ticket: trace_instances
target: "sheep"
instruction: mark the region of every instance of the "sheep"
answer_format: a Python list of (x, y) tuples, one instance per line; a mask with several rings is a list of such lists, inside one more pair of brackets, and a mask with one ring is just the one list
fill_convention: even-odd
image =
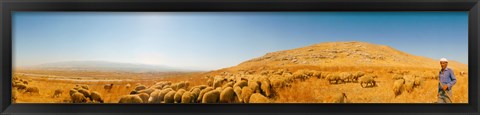
[(212, 79), (208, 79), (207, 81), (207, 85), (210, 86), (214, 87), (213, 86), (213, 80)]
[(128, 89), (132, 86), (130, 84), (126, 84), (125, 87), (127, 89)]
[(86, 97), (91, 99), (90, 96), (90, 91), (89, 91), (85, 89), (79, 89), (78, 92), (81, 93)]
[(169, 92), (164, 96), (164, 100), (162, 100), (166, 103), (174, 103), (175, 102), (174, 97), (176, 92), (175, 91), (171, 91)]
[(357, 79), (365, 75), (365, 72), (361, 71), (357, 71), (353, 76), (353, 81), (355, 81), (355, 82), (359, 80)]
[(95, 91), (91, 92), (90, 96), (92, 101), (97, 102), (104, 103), (103, 99), (102, 98), (100, 93)]
[(17, 90), (25, 90), (27, 87), (27, 85), (23, 84), (17, 84), (16, 86)]
[(138, 95), (124, 95), (123, 97), (122, 95), (118, 103), (143, 103), (143, 102), (142, 98)]
[(135, 91), (138, 91), (146, 89), (146, 86), (142, 85), (137, 86), (135, 87)]
[(81, 85), (81, 88), (88, 90), (89, 90), (89, 86), (87, 85)]
[(403, 86), (403, 85), (405, 82), (405, 80), (401, 79), (394, 81), (393, 91), (395, 96), (396, 97), (401, 94), (401, 90)]
[(207, 85), (200, 85), (197, 87), (201, 90), (204, 89), (208, 87)]
[(260, 89), (259, 85), (257, 81), (249, 81), (248, 83), (248, 87), (252, 89), (254, 92), (255, 93), (260, 93)]
[(192, 96), (192, 100), (191, 98), (192, 102), (196, 102), (196, 100), (200, 94), (201, 92), (202, 91), (198, 88), (196, 88), (192, 90), (191, 89), (190, 93)]
[(247, 103), (267, 103), (271, 102), (268, 98), (263, 95), (259, 93), (255, 93), (251, 95), (249, 99), (249, 102)]
[(214, 80), (213, 84), (213, 88), (219, 87), (223, 86), (221, 85), (227, 80), (223, 78), (222, 79), (218, 79)]
[(26, 91), (25, 92), (25, 93), (34, 94), (39, 94), (39, 90), (38, 87), (33, 86), (31, 87), (27, 87)]
[(422, 77), (416, 77), (414, 80), (414, 87), (419, 87), (423, 84), (424, 80)]
[(71, 96), (76, 92), (78, 92), (78, 90), (76, 90), (72, 88), (71, 90), (70, 88), (69, 95)]
[[(372, 87), (376, 86), (376, 82), (372, 76), (371, 75), (367, 75), (360, 78), (360, 83), (361, 87)], [(365, 86), (363, 85), (364, 83), (365, 85)]]
[(113, 88), (113, 84), (106, 84), (105, 83), (104, 88), (107, 92), (111, 92), (109, 91)]
[(62, 89), (56, 89), (54, 92), (53, 96), (51, 97), (53, 98), (58, 97), (62, 95), (63, 91)]
[(347, 97), (345, 93), (340, 93), (342, 94), (336, 94), (333, 98), (333, 103), (347, 103)]
[(409, 93), (411, 93), (413, 91), (414, 81), (409, 79), (410, 80), (406, 80), (404, 84), (405, 90)]
[(214, 90), (213, 87), (208, 87), (204, 89), (200, 91), (200, 92), (197, 98), (197, 102), (201, 102), (203, 98), (203, 95), (209, 91)]
[(141, 91), (137, 91), (136, 90), (137, 94), (142, 93), (146, 93), (150, 95), (151, 93), (159, 89), (149, 88), (148, 89), (140, 90)]
[(149, 99), (148, 98), (148, 103), (159, 103), (157, 100), (159, 95), (162, 90), (155, 90), (155, 91), (151, 93)]
[(227, 87), (220, 93), (220, 97), (219, 99), (220, 103), (230, 103), (234, 101), (235, 99), (235, 93), (232, 87)]
[(141, 101), (147, 103), (149, 98), (149, 95), (146, 93), (138, 93), (140, 94), (135, 94), (133, 95), (137, 95), (143, 100)]
[(272, 96), (272, 91), (271, 87), (270, 80), (266, 79), (264, 80), (262, 80), (261, 83), (260, 87), (261, 91), (265, 96), (270, 97)]
[(223, 89), (227, 87), (233, 87), (234, 83), (235, 82), (229, 82), (225, 84), (222, 86), (222, 90)]
[(181, 103), (182, 95), (187, 91), (183, 89), (181, 89), (177, 91), (174, 96), (174, 99), (176, 103)]
[(241, 94), (242, 88), (239, 87), (241, 86), (235, 86), (233, 89), (237, 98), (238, 101), (241, 102), (242, 102), (242, 99)]
[(72, 103), (83, 103), (87, 102), (87, 98), (81, 93), (80, 92), (76, 92), (71, 95), (71, 99)]
[(343, 72), (339, 74), (340, 78), (342, 81), (343, 82), (350, 82), (353, 77), (352, 78), (352, 74), (345, 72)]
[(331, 85), (333, 80), (334, 82), (335, 80), (335, 84), (336, 84), (340, 83), (338, 82), (342, 80), (338, 74), (332, 73), (333, 74), (329, 74), (327, 77), (327, 79)]
[(188, 91), (185, 91), (182, 96), (181, 99), (181, 103), (192, 103), (194, 98), (193, 99), (193, 95)]
[(160, 103), (165, 100), (164, 99), (164, 98), (167, 93), (171, 91), (173, 91), (173, 89), (172, 88), (169, 88), (161, 90), (161, 92), (159, 93), (155, 103)]
[(248, 85), (248, 82), (246, 81), (242, 81), (244, 80), (237, 82), (233, 85), (233, 87), (238, 86), (241, 88), (243, 88), (243, 87)]
[(247, 103), (249, 102), (249, 99), (250, 97), (254, 92), (251, 88), (247, 87), (243, 87), (241, 91), (241, 94), (242, 102)]
[(202, 103), (217, 103), (219, 99), (220, 93), (218, 90), (214, 90), (210, 91), (204, 94), (204, 96), (202, 98)]
[(23, 85), (24, 84), (28, 85), (28, 81), (23, 81)]

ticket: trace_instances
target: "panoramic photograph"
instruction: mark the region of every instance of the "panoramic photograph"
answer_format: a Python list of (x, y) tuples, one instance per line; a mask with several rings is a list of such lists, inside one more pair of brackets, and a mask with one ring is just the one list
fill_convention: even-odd
[(14, 12), (12, 16), (12, 104), (53, 103), (63, 103), (80, 104), (84, 103), (105, 104), (127, 103), (132, 104), (180, 104), (225, 103), (272, 103), (276, 104), (291, 103), (422, 103), (436, 104), (441, 103), (468, 104), (468, 11), (453, 12), (448, 12)]

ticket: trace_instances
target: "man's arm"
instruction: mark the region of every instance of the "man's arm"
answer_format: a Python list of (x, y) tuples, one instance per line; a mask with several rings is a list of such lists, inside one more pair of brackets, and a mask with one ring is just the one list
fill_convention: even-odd
[(447, 84), (448, 85), (448, 89), (451, 89), (452, 86), (456, 84), (456, 78), (453, 71), (452, 69), (449, 73), (451, 74), (449, 75), (451, 80), (452, 81)]

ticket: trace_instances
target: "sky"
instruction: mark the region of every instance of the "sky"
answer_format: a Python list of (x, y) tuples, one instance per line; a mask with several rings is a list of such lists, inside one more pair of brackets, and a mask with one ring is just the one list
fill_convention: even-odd
[(13, 12), (13, 60), (14, 66), (28, 66), (54, 62), (71, 61), (107, 61), (170, 66), (175, 67), (205, 70), (213, 70), (233, 66), (250, 59), (262, 56), (269, 52), (284, 50), (302, 47), (323, 42), (348, 41), (362, 41), (377, 44), (387, 45), (399, 50), (415, 55), (438, 59), (443, 57), (463, 63), (468, 64), (468, 12), (443, 12), (438, 11), (434, 12)]

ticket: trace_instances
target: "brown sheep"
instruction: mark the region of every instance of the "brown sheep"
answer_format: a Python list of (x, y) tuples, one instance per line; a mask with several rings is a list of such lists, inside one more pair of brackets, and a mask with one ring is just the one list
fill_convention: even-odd
[(172, 88), (169, 88), (165, 89), (161, 90), (161, 91), (158, 95), (155, 103), (160, 103), (165, 100), (164, 99), (164, 98), (167, 93), (171, 91), (173, 91), (173, 89)]
[(409, 93), (411, 93), (413, 90), (414, 85), (414, 81), (410, 80), (406, 80), (404, 84), (405, 90)]
[(234, 96), (236, 96), (234, 91), (232, 87), (228, 87), (226, 88), (220, 93), (220, 97), (219, 99), (220, 103), (232, 103), (235, 99), (236, 97)]
[(91, 99), (90, 96), (90, 91), (89, 91), (85, 89), (79, 89), (78, 92), (81, 93), (86, 97)]
[(146, 89), (146, 86), (142, 85), (137, 86), (135, 87), (135, 91), (138, 91)]
[(23, 84), (19, 83), (21, 84), (17, 84), (16, 86), (17, 90), (25, 90), (27, 87), (27, 85)]
[(242, 88), (239, 87), (241, 86), (235, 86), (233, 89), (237, 98), (238, 103), (239, 102), (242, 102), (242, 99), (241, 94)]
[(223, 83), (227, 81), (227, 80), (223, 78), (221, 79), (216, 79), (213, 83), (213, 88), (221, 87), (223, 84)]
[(121, 97), (118, 103), (143, 103), (143, 102), (142, 98), (138, 95), (125, 95)]
[(87, 85), (81, 85), (81, 88), (88, 90), (89, 90), (89, 86)]
[(342, 79), (341, 79), (339, 74), (333, 73), (332, 74), (328, 74), (327, 79), (331, 85), (332, 83), (333, 85), (332, 81), (335, 81), (335, 84), (339, 84), (341, 80), (342, 82)]
[(164, 103), (174, 103), (175, 102), (174, 97), (176, 92), (175, 91), (171, 91), (167, 93), (164, 97)]
[(238, 86), (241, 88), (243, 88), (243, 87), (248, 85), (248, 82), (243, 80), (242, 81), (236, 82), (233, 86), (233, 87)]
[(187, 91), (183, 89), (181, 89), (177, 91), (174, 96), (175, 103), (181, 103), (182, 95)]
[(93, 102), (97, 102), (104, 103), (103, 99), (102, 98), (100, 93), (95, 91), (93, 91), (92, 93), (91, 91), (90, 97), (91, 95), (91, 99)]
[(155, 91), (151, 93), (149, 99), (148, 98), (148, 103), (159, 103), (161, 102), (157, 101), (159, 95), (161, 91), (162, 90), (155, 90)]
[(105, 83), (104, 88), (107, 92), (111, 92), (109, 91), (113, 88), (113, 84), (106, 84)]
[(71, 90), (70, 88), (69, 95), (71, 96), (75, 93), (79, 91), (77, 90), (76, 90), (72, 88)]
[(405, 82), (405, 80), (401, 79), (395, 81), (394, 82), (393, 90), (395, 97), (401, 94), (401, 90), (403, 85)]
[(210, 91), (204, 94), (204, 96), (202, 98), (202, 103), (217, 103), (219, 99), (220, 93), (218, 90), (214, 90)]
[(181, 103), (192, 103), (194, 98), (193, 99), (193, 95), (188, 91), (185, 91), (182, 96), (181, 99)]
[(71, 97), (72, 103), (83, 103), (87, 102), (87, 99), (82, 93), (76, 92), (72, 94)]
[(271, 102), (268, 98), (263, 95), (259, 93), (255, 93), (251, 95), (249, 99), (249, 102), (247, 103), (269, 103)]
[(260, 93), (260, 89), (259, 85), (257, 81), (249, 81), (248, 83), (248, 87), (252, 89), (254, 92), (255, 93)]
[(141, 101), (147, 103), (149, 98), (149, 95), (146, 93), (141, 93), (137, 94), (134, 95), (137, 95), (143, 100)]
[(212, 88), (214, 87), (208, 87), (204, 89), (200, 91), (200, 92), (197, 98), (197, 102), (201, 102), (203, 98), (203, 95), (208, 92), (215, 89)]
[(414, 81), (414, 87), (421, 87), (422, 83), (423, 85), (424, 79), (421, 77), (416, 77)]
[(270, 80), (266, 79), (264, 80), (262, 80), (260, 86), (261, 84), (260, 88), (263, 94), (265, 94), (265, 96), (270, 97), (272, 96), (272, 92)]
[(196, 88), (191, 91), (190, 92), (192, 96), (192, 100), (191, 98), (192, 102), (196, 102), (196, 100), (200, 94), (201, 92), (202, 91), (198, 88)]
[[(360, 78), (360, 83), (361, 87), (372, 87), (376, 86), (376, 82), (373, 77), (374, 76), (369, 75), (367, 75)], [(365, 86), (363, 85), (364, 83), (365, 85)]]
[(39, 94), (39, 90), (38, 87), (33, 86), (31, 87), (27, 87), (26, 91), (25, 92), (25, 93), (34, 94)]
[(244, 103), (248, 103), (249, 101), (250, 96), (254, 93), (254, 89), (253, 91), (251, 88), (247, 87), (243, 87), (241, 93), (242, 100)]
[(51, 97), (53, 98), (58, 97), (62, 95), (63, 91), (62, 89), (56, 89), (54, 92), (53, 96)]

